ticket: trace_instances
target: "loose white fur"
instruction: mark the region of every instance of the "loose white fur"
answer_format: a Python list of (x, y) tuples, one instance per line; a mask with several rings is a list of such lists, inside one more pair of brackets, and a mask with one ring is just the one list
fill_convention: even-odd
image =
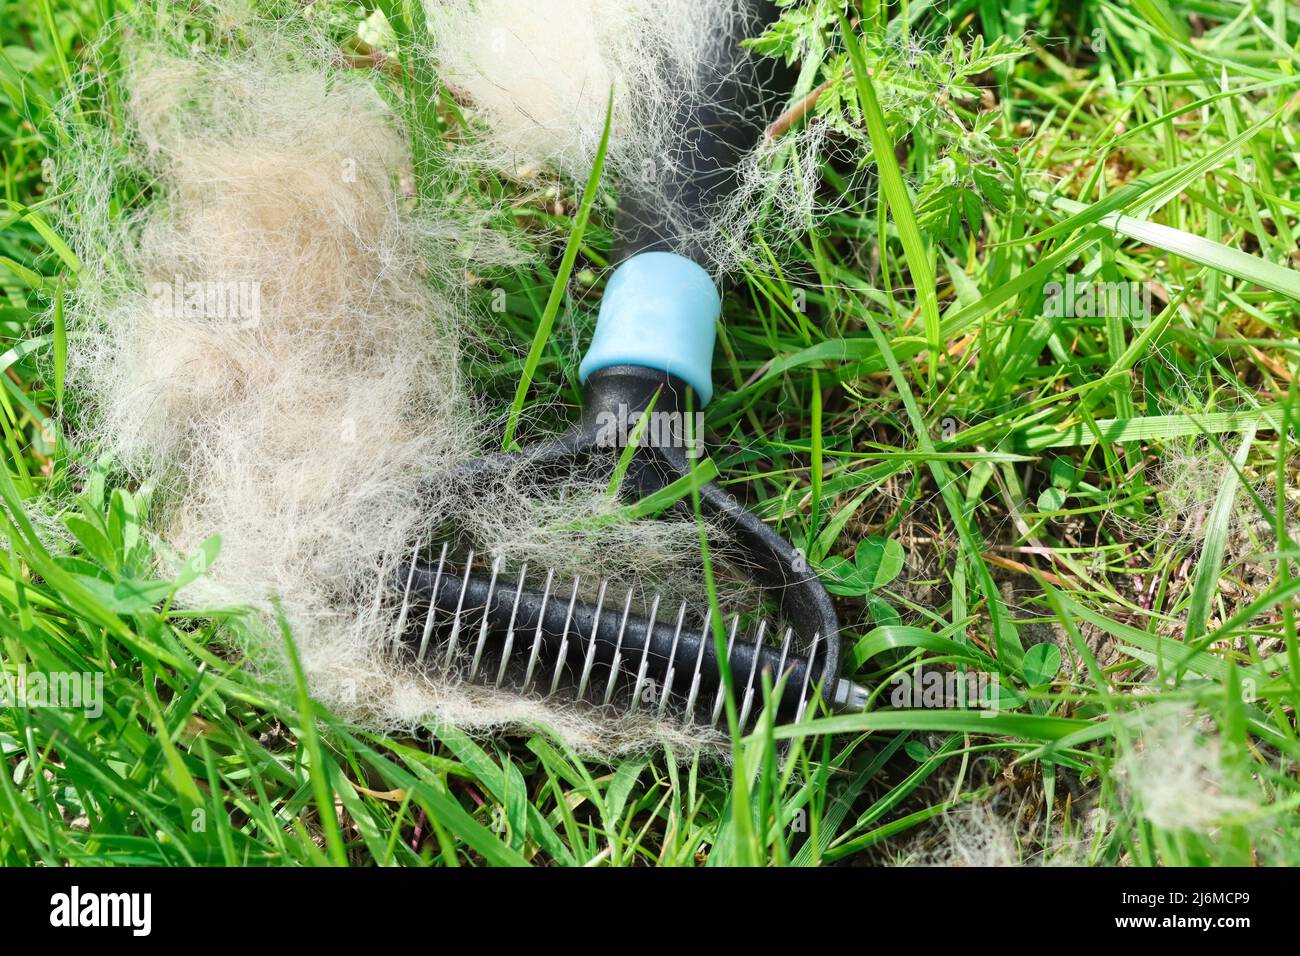
[[(1267, 551), (1276, 546), (1276, 537), (1269, 519), (1275, 518), (1277, 508), (1276, 486), (1272, 473), (1258, 474), (1248, 469), (1242, 473), (1250, 488), (1245, 487), (1224, 454), (1206, 439), (1198, 438), (1167, 442), (1159, 463), (1153, 470), (1152, 483), (1157, 490), (1158, 509), (1152, 519), (1138, 526), (1140, 532), (1188, 548), (1200, 547), (1208, 532), (1210, 513), (1224, 484), (1230, 480), (1239, 485), (1229, 514), (1225, 546), (1226, 557), (1234, 561)], [(1296, 501), (1289, 499), (1284, 503), (1283, 514), (1289, 536), (1294, 538), (1299, 530)], [(1260, 512), (1259, 501), (1268, 509), (1268, 518)]]
[(1133, 752), (1126, 754), (1122, 763), (1123, 781), (1138, 813), (1154, 825), (1169, 831), (1209, 832), (1233, 819), (1247, 818), (1258, 811), (1258, 802), (1245, 793), (1237, 792), (1224, 769), (1217, 740), (1200, 729), (1200, 717), (1191, 707), (1175, 704), (1156, 704), (1147, 712)]
[(427, 9), (435, 42), (434, 54), (446, 83), (466, 95), (488, 125), (496, 163), (529, 173), (548, 165), (585, 180), (599, 144), (609, 98), (613, 95), (613, 118), (609, 162), (613, 168), (628, 171), (642, 158), (653, 159), (668, 150), (673, 134), (666, 126), (682, 101), (696, 95), (699, 66), (740, 5), (736, 0), (547, 0), (533, 4), (499, 0), (430, 0)]
[(682, 126), (683, 109), (707, 101), (719, 62), (750, 83), (759, 56), (734, 48), (733, 25), (753, 16), (749, 0), (544, 0), (530, 4), (507, 0), (425, 0), (434, 40), (432, 54), (443, 79), (480, 122), (481, 147), (464, 150), (470, 162), (492, 162), (516, 175), (527, 177), (548, 169), (582, 183), (591, 172), (609, 105), (613, 108), (605, 174), (622, 198), (633, 194), (665, 210), (677, 230), (702, 257), (702, 264), (719, 275), (749, 261), (753, 226), (762, 220), (769, 244), (806, 227), (812, 219), (818, 155), (825, 131), (819, 123), (810, 123), (802, 133), (772, 143), (756, 132), (753, 147), (740, 163), (738, 187), (729, 199), (703, 211), (684, 208), (668, 173), (687, 158), (697, 131)]

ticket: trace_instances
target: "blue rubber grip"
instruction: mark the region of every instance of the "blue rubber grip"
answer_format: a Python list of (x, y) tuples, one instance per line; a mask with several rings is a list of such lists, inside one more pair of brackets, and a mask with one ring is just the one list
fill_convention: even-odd
[(712, 397), (711, 365), (721, 301), (712, 279), (702, 267), (689, 259), (671, 252), (642, 252), (621, 263), (609, 281), (603, 297), (592, 342), (578, 369), (583, 384), (592, 373), (614, 365), (632, 365), (666, 371), (693, 387), (702, 408)]

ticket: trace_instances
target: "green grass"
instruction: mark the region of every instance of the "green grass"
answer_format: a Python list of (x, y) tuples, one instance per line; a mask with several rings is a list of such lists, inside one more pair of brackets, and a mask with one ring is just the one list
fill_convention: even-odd
[[(1300, 863), (1296, 511), (1300, 509), (1294, 441), (1300, 309), (1300, 8), (1281, 0), (859, 2), (846, 18), (818, 0), (807, 38), (827, 63), (805, 65), (800, 94), (833, 80), (817, 111), (836, 125), (836, 155), (822, 169), (824, 196), (837, 210), (789, 249), (741, 275), (728, 293), (706, 435), (721, 480), (839, 582), (846, 657), (875, 694), (871, 710), (780, 727), (768, 715), (735, 746), (732, 767), (660, 752), (602, 766), (544, 735), (475, 741), (451, 729), (403, 740), (346, 725), (312, 701), (302, 681), (276, 687), (259, 680), (224, 635), (255, 624), (174, 611), (176, 583), (149, 580), (147, 496), (81, 461), (62, 436), (59, 411), (77, 406), (62, 377), (69, 343), (59, 302), (80, 266), (51, 224), (57, 195), (42, 173), (61, 140), (50, 116), (118, 2), (0, 0), (0, 529), (0, 666), (6, 675), (73, 672), (103, 676), (104, 714), (7, 702), (0, 713), (0, 862), (31, 864), (802, 865), (905, 859), (938, 843), (976, 806), (992, 810), (1026, 861), (1159, 865)], [(609, 247), (610, 198), (592, 187), (561, 210), (488, 178), (475, 187), (514, 200), (511, 227), (535, 239), (537, 266), (495, 278), (507, 305), (486, 346), (499, 360), (469, 369), (478, 388), (512, 416), (505, 438), (558, 423), (520, 418), (525, 402), (578, 403), (576, 368), (554, 328), (589, 328)], [(1215, 740), (1218, 785), (1250, 806), (1210, 828), (1172, 824), (1128, 784), (1153, 712), (1193, 707)], [(1007, 696), (1001, 710), (889, 707), (890, 678), (917, 666), (996, 675)], [(419, 195), (439, 189), (439, 117), (455, 107), (424, 66), (391, 85), (414, 129)], [(1049, 315), (1046, 286), (1076, 280), (1136, 283), (1154, 289), (1150, 317)], [(936, 86), (949, 60), (907, 60), (905, 50), (941, 51), (953, 33), (964, 49), (1029, 33), (1021, 51), (953, 72), (946, 97)], [(1182, 461), (1206, 475), (1176, 526), (1199, 522), (1199, 533), (1161, 534)], [(38, 526), (49, 501), (63, 501), (73, 556), (54, 555)], [(401, 49), (420, 35), (402, 0), (386, 1)], [(360, 4), (324, 5), (345, 25), (364, 14)], [(115, 110), (110, 101), (81, 104), (77, 123)]]

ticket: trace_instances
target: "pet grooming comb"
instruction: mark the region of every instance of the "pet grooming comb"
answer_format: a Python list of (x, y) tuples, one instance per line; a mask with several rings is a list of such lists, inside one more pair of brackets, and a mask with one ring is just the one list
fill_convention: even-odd
[[(690, 238), (699, 232), (681, 210), (695, 211), (701, 222), (735, 185), (737, 164), (761, 131), (769, 97), (757, 75), (741, 81), (734, 62), (724, 62), (703, 101), (688, 107), (679, 127), (694, 134), (670, 167), (659, 194), (678, 196), (674, 216), (634, 192), (622, 198), (615, 225), (615, 260), (620, 262), (606, 287), (592, 343), (579, 368), (584, 404), (580, 422), (566, 434), (522, 450), (491, 455), (465, 466), (467, 480), (523, 471), (543, 483), (548, 476), (611, 473), (623, 449), (609, 438), (611, 421), (636, 423), (649, 408), (663, 427), (651, 428), (631, 458), (619, 494), (635, 501), (690, 473), (684, 422), (690, 388), (701, 408), (712, 396), (711, 363), (721, 299)], [(633, 611), (633, 594), (607, 603), (607, 584), (596, 581), (594, 602), (582, 599), (581, 580), (559, 581), (553, 570), (529, 578), (527, 567), (506, 573), (499, 558), (486, 568), (451, 557), (446, 543), (399, 569), (402, 603), (397, 626), (398, 643), (444, 676), (549, 698), (555, 696), (621, 711), (652, 707), (689, 723), (716, 726), (724, 709), (725, 690), (709, 613), (653, 598), (644, 613)], [(761, 704), (763, 674), (785, 679), (776, 710), (783, 719), (800, 719), (818, 697), (835, 710), (862, 707), (867, 693), (839, 675), (841, 657), (836, 614), (831, 599), (800, 553), (718, 486), (710, 483), (699, 488), (701, 512), (726, 534), (727, 547), (777, 603), (784, 631), (778, 639), (765, 619), (744, 627), (738, 614), (725, 621), (726, 651), (742, 728)], [(723, 60), (739, 56), (739, 41), (756, 23), (738, 21), (733, 44), (718, 44)]]

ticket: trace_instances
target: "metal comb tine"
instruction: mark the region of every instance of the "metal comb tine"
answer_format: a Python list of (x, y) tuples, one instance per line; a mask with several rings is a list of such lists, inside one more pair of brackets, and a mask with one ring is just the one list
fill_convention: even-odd
[(489, 617), (499, 572), (502, 562), (502, 558), (499, 554), (493, 562), (485, 604), (477, 642), (471, 665), (468, 679), (473, 680), (477, 673), (487, 641), (489, 626)]
[(653, 631), (661, 598), (657, 593), (653, 599), (642, 648), (642, 652), (629, 710), (634, 711), (638, 709), (640, 698), (641, 688), (645, 678), (648, 662), (648, 654), (650, 643), (650, 637)]
[(448, 551), (448, 543), (444, 542), (440, 554), (433, 587), (431, 594), (429, 607), (423, 629), (417, 657), (418, 661), (423, 662), (425, 657), (432, 630), (437, 601), (436, 597), (438, 593)]
[[(716, 726), (724, 706), (726, 691), (726, 686), (719, 675), (719, 685), (712, 711), (710, 723), (711, 728)], [(730, 630), (726, 653), (728, 661), (730, 661), (739, 624), (739, 615), (733, 615), (732, 625)], [(718, 671), (721, 676), (721, 664)]]
[[(773, 680), (774, 690), (786, 673), (786, 665), (792, 638), (792, 628), (788, 627), (781, 645), (781, 654), (776, 673)], [(782, 687), (779, 695), (774, 697), (773, 706), (779, 711), (782, 700), (785, 695), (785, 688)]]
[(410, 594), (417, 566), (417, 561), (421, 545), (417, 543), (411, 557), (410, 566), (403, 594), (402, 602), (397, 622), (395, 627), (392, 645), (392, 651), (394, 655), (398, 653), (405, 630), (410, 606)]
[(471, 574), (474, 553), (472, 549), (468, 554), (460, 590), (458, 595), (457, 604), (452, 623), (452, 628), (442, 668), (444, 674), (449, 670), (457, 648), (462, 621), (464, 599), (468, 586)]
[(809, 702), (809, 690), (811, 682), (811, 676), (821, 635), (819, 633), (814, 635), (807, 660), (804, 681), (800, 696), (800, 703), (795, 718), (795, 723), (801, 722)]
[(684, 600), (680, 608), (665, 674), (663, 693), (661, 694), (657, 712), (661, 718), (664, 714), (674, 681), (677, 657), (681, 633), (684, 622), (687, 606)]
[(686, 719), (693, 722), (694, 718), (694, 710), (702, 678), (702, 663), (706, 647), (709, 642), (712, 610), (711, 605), (706, 611), (700, 641), (685, 709)]
[(749, 675), (738, 725), (742, 732), (746, 725), (750, 713), (755, 692), (755, 679), (757, 672), (767, 624), (766, 620), (762, 620), (759, 625), (755, 642)]
[(633, 591), (629, 588), (626, 598), (617, 638), (609, 676), (603, 701), (603, 705), (608, 705), (611, 701), (618, 675), (622, 654), (622, 646), (633, 597)]
[(495, 681), (495, 687), (500, 689), (513, 648), (515, 633), (514, 627), (519, 604), (522, 596), (526, 578), (527, 568), (527, 561), (522, 566), (516, 588), (502, 653), (502, 657)]
[(585, 695), (592, 669), (594, 664), (598, 630), (607, 588), (607, 582), (602, 580), (600, 586), (594, 613), (591, 633), (577, 692), (577, 699), (582, 700)]
[(573, 613), (579, 591), (581, 576), (575, 576), (572, 595), (566, 613), (559, 651), (548, 696), (554, 696), (558, 689), (560, 679), (567, 656), (569, 641), (569, 634), (573, 619)]
[(553, 568), (548, 568), (544, 586), (541, 604), (535, 636), (521, 689), (526, 692), (531, 685), (535, 666), (537, 662), (541, 646), (543, 631), (543, 622), (545, 618), (545, 611), (550, 595), (555, 572)]
[(780, 680), (786, 674), (786, 663), (788, 658), (788, 654), (792, 638), (792, 628), (788, 627), (783, 640), (781, 648), (781, 655), (778, 666), (777, 672), (774, 678), (774, 683)]

